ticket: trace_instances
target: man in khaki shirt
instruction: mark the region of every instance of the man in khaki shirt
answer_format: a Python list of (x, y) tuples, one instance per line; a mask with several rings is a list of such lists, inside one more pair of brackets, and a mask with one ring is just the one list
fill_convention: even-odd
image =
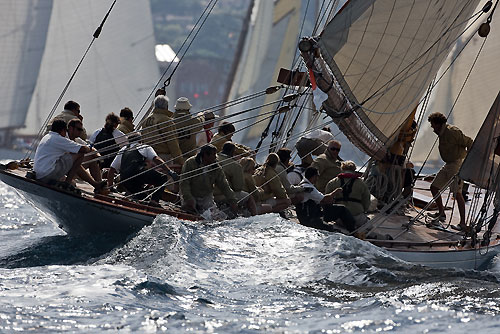
[[(465, 220), (465, 201), (462, 192), (463, 181), (459, 179), (457, 175), (468, 150), (471, 148), (473, 140), (469, 137), (463, 134), (461, 130), (455, 126), (447, 124), (447, 120), (445, 116), (438, 112), (434, 112), (428, 118), (434, 131), (438, 135), (439, 141), (439, 149), (440, 155), (445, 164), (440, 170), (436, 176), (430, 187), (431, 192), (436, 201), (435, 201), (439, 211), (435, 214), (429, 214), (429, 216), (436, 219), (436, 221), (445, 221), (446, 217), (442, 200), (440, 195), (438, 196), (439, 191), (449, 184), (451, 193), (453, 192), (458, 206), (460, 217), (460, 225), (451, 227), (464, 232), (467, 228)], [(452, 178), (455, 179), (449, 183)]]

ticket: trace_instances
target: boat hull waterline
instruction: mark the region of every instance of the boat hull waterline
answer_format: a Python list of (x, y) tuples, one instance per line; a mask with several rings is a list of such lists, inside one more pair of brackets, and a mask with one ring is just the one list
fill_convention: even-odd
[(136, 212), (120, 207), (111, 205), (107, 203), (62, 191), (51, 187), (46, 187), (9, 173), (0, 172), (0, 179), (7, 184), (11, 186), (34, 207), (45, 216), (56, 224), (67, 233), (76, 234), (98, 232), (107, 232), (130, 233), (152, 223), (156, 214), (149, 214)]
[[(54, 222), (67, 233), (74, 234), (103, 232), (130, 233), (152, 223), (157, 213), (144, 211), (140, 211), (128, 208), (108, 202), (67, 192), (51, 187), (42, 185), (38, 183), (5, 171), (0, 171), (0, 180), (11, 186), (35, 208), (50, 220)], [(484, 269), (500, 251), (500, 240), (493, 240), (488, 247), (478, 245), (475, 249), (470, 248), (451, 246), (447, 249), (441, 248), (439, 250), (428, 247), (422, 250), (412, 248), (408, 242), (408, 251), (398, 247), (385, 246), (374, 240), (374, 244), (386, 250), (396, 257), (405, 261), (431, 267), (440, 268), (453, 267), (463, 269)]]

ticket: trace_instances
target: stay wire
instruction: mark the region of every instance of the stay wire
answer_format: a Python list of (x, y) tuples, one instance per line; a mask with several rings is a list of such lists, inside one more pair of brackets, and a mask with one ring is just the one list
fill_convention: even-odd
[[(170, 62), (152, 89), (141, 107), (138, 112), (136, 118), (138, 119), (145, 107), (151, 97), (157, 89), (171, 67), (174, 62)], [(214, 0), (210, 0), (209, 2), (193, 26), (189, 33), (184, 40), (175, 56), (180, 53), (191, 36), (198, 26), (208, 9), (214, 1), (216, 4), (218, 0)], [(168, 86), (167, 85), (167, 80), (169, 84), (171, 79), (194, 40), (201, 29), (201, 28), (210, 14), (213, 8), (213, 6), (209, 13), (204, 19), (202, 24), (193, 38), (187, 47), (183, 52), (183, 54), (179, 60), (179, 61), (169, 77), (164, 82), (164, 87)], [(139, 126), (148, 115), (146, 113), (143, 117), (138, 124)]]
[(37, 134), (36, 138), (31, 145), (29, 150), (26, 154), (24, 160), (30, 157), (40, 141), (43, 133), (45, 133), (47, 127), (49, 122), (52, 118), (60, 103), (82, 64), (95, 41), (99, 36), (102, 31), (103, 27), (113, 8), (117, 1), (118, 0), (114, 0), (105, 16), (101, 22), (101, 23), (94, 33), (92, 39), (87, 48), (69, 79), (56, 101), (51, 110), (49, 114), (45, 120)]
[[(266, 90), (259, 92), (255, 93), (224, 103), (217, 105), (213, 107), (202, 109), (200, 113), (210, 110), (215, 113), (218, 111), (222, 110), (227, 106), (234, 106), (248, 101), (266, 94)], [(130, 132), (130, 133), (119, 136), (115, 138), (111, 138), (98, 143), (103, 144), (118, 139), (130, 136), (130, 135), (139, 133), (142, 131), (152, 129), (160, 125), (163, 127), (168, 125), (171, 120), (169, 120), (150, 126), (141, 128)], [(226, 119), (247, 112), (254, 110), (256, 108), (250, 108), (237, 113), (232, 114), (228, 116), (224, 116), (223, 119)], [(193, 115), (191, 114), (177, 118), (176, 120), (180, 122), (188, 119)], [(88, 153), (89, 155), (94, 153)]]

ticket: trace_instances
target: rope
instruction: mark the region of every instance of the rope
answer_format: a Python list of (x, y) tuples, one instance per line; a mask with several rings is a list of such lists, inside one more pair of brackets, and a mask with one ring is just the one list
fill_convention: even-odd
[[(210, 6), (212, 6), (202, 23), (195, 35), (187, 47), (184, 51), (176, 66), (168, 78), (164, 82), (164, 87), (168, 86), (173, 75), (182, 61), (187, 52), (194, 41), (205, 22), (208, 17), (213, 9), (218, 0), (210, 0), (200, 16), (191, 30), (179, 48), (179, 53), (183, 48), (190, 37), (198, 26), (199, 23), (204, 16)], [(144, 108), (147, 103), (163, 79), (170, 68), (173, 62), (170, 62), (169, 64), (153, 88), (144, 102), (137, 114), (135, 119), (138, 119)], [(149, 115), (145, 114), (141, 120), (139, 124)], [(214, 4), (212, 5), (212, 1)]]
[(31, 145), (29, 150), (26, 154), (24, 160), (30, 157), (37, 146), (41, 139), (42, 135), (45, 131), (49, 122), (52, 118), (66, 92), (79, 69), (95, 41), (99, 36), (105, 23), (115, 4), (117, 0), (114, 0), (108, 11), (103, 19), (101, 23), (94, 33), (92, 39), (83, 55), (69, 79), (56, 101), (51, 110), (49, 114), (45, 120), (37, 134), (36, 138)]

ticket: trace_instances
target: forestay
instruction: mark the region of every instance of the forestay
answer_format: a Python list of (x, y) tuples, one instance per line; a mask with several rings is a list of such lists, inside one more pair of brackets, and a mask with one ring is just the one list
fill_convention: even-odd
[(355, 144), (361, 128), (366, 130), (363, 136), (374, 142), (369, 146), (359, 138), (363, 150), (371, 156), (380, 155), (380, 148), (388, 144), (420, 100), (458, 36), (462, 33), (480, 0), (457, 1), (453, 0), (427, 1), (399, 0), (359, 1), (351, 0), (344, 7), (325, 28), (319, 41), (322, 55), (330, 67), (354, 110), (354, 115), (347, 121), (337, 120), (343, 131)]

